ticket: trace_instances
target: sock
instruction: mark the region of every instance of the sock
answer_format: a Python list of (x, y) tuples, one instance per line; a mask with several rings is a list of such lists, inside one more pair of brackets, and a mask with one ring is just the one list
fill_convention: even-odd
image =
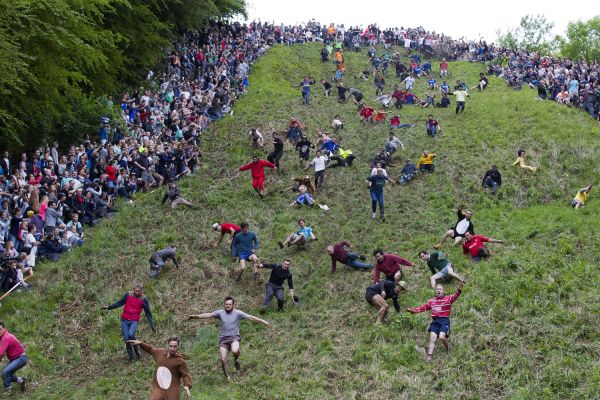
[(17, 377), (17, 382), (20, 384), (24, 383), (23, 382), (23, 378), (21, 377)]

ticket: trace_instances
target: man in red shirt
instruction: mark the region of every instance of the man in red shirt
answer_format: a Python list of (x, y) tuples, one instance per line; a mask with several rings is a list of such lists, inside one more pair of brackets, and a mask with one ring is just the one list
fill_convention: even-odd
[(359, 260), (366, 261), (366, 257), (358, 253), (352, 252), (348, 252), (346, 249), (352, 247), (350, 243), (346, 241), (342, 241), (332, 245), (327, 246), (327, 253), (331, 256), (332, 264), (331, 269), (331, 273), (335, 273), (337, 264), (338, 261), (354, 269), (372, 269), (373, 265), (358, 261)]
[(443, 286), (439, 284), (435, 287), (436, 296), (430, 299), (423, 305), (413, 308), (408, 308), (405, 310), (413, 314), (431, 310), (432, 321), (428, 329), (430, 336), (426, 361), (431, 361), (437, 337), (448, 351), (448, 339), (450, 332), (450, 323), (451, 307), (454, 301), (459, 297), (464, 286), (464, 282), (459, 282), (457, 290), (453, 295), (445, 295)]
[(142, 285), (136, 285), (133, 291), (125, 293), (121, 299), (112, 305), (101, 307), (107, 310), (125, 306), (121, 315), (121, 325), (123, 337), (126, 344), (126, 348), (130, 362), (134, 360), (134, 357), (141, 358), (139, 346), (132, 346), (129, 341), (136, 339), (135, 335), (142, 310), (144, 312), (152, 330), (156, 333), (156, 329), (147, 298), (142, 294)]
[(231, 247), (234, 236), (242, 229), (237, 225), (230, 223), (224, 222), (220, 224), (216, 223), (212, 225), (213, 230), (220, 232), (220, 237), (218, 241), (215, 246), (218, 246), (222, 241), (225, 235), (229, 233), (230, 237), (229, 243)]
[(486, 258), (490, 256), (491, 252), (484, 244), (485, 242), (496, 243), (503, 243), (503, 240), (498, 240), (481, 235), (474, 235), (470, 232), (466, 231), (465, 234), (465, 240), (463, 244), (463, 254), (469, 254), (474, 262), (479, 262), (482, 258)]
[(7, 331), (3, 322), (0, 322), (0, 362), (5, 353), (9, 361), (6, 367), (3, 369), (2, 374), (3, 381), (6, 392), (10, 393), (13, 382), (17, 382), (20, 386), (21, 391), (24, 391), (26, 386), (26, 379), (15, 375), (16, 371), (27, 365), (28, 359), (25, 353), (25, 349), (16, 337)]
[(256, 156), (254, 156), (252, 162), (249, 163), (239, 168), (239, 171), (243, 171), (250, 170), (252, 178), (252, 185), (255, 190), (259, 195), (261, 199), (264, 197), (264, 176), (265, 178), (264, 167), (269, 168), (278, 169), (274, 164), (270, 162), (265, 160), (261, 160)]
[[(377, 262), (373, 274), (373, 279), (374, 283), (380, 283), (380, 274), (384, 273), (387, 280), (398, 282), (403, 278), (403, 271), (402, 266), (415, 266), (415, 264), (394, 254), (388, 253), (384, 253), (382, 249), (378, 248), (373, 253)], [(383, 291), (383, 283), (381, 283), (381, 288)]]

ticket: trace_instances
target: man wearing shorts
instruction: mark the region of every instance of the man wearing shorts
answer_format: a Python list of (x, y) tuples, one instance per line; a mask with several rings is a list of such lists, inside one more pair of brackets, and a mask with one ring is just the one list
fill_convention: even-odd
[(255, 279), (259, 276), (257, 268), (258, 266), (258, 258), (255, 253), (259, 245), (259, 241), (257, 236), (254, 232), (249, 230), (249, 226), (248, 222), (243, 222), (240, 226), (241, 230), (233, 237), (231, 249), (234, 261), (239, 261), (240, 269), (238, 270), (236, 280), (239, 281), (246, 267), (246, 261), (251, 261), (253, 264), (253, 268)]
[(431, 310), (432, 321), (428, 329), (430, 336), (426, 361), (431, 361), (435, 347), (435, 342), (439, 339), (448, 351), (448, 340), (450, 332), (450, 318), (452, 305), (460, 295), (461, 291), (464, 286), (464, 282), (459, 282), (457, 290), (453, 295), (445, 295), (443, 286), (438, 284), (435, 288), (436, 296), (430, 299), (423, 305), (413, 308), (408, 308), (405, 310), (413, 314)]
[(278, 242), (278, 245), (283, 249), (286, 245), (289, 247), (295, 245), (303, 246), (310, 240), (316, 240), (316, 238), (311, 227), (307, 226), (304, 219), (299, 219), (298, 222), (299, 227), (297, 231), (291, 234), (282, 242)]
[(440, 249), (448, 238), (454, 238), (454, 245), (460, 244), (464, 237), (464, 236), (467, 231), (474, 235), (474, 228), (471, 219), (473, 214), (472, 210), (468, 209), (463, 212), (462, 207), (458, 207), (457, 214), (458, 220), (456, 225), (448, 230), (441, 239), (440, 243), (434, 246), (436, 249)]
[(461, 282), (466, 282), (460, 276), (454, 273), (452, 265), (441, 251), (436, 251), (429, 253), (424, 250), (419, 253), (419, 258), (427, 264), (432, 273), (430, 280), (432, 288), (435, 289), (437, 279), (444, 280), (449, 276), (455, 278)]
[(366, 288), (365, 300), (375, 308), (378, 309), (377, 323), (380, 324), (384, 322), (387, 315), (389, 306), (386, 301), (388, 299), (392, 299), (394, 307), (397, 313), (401, 310), (398, 301), (398, 295), (402, 290), (406, 290), (406, 284), (403, 280), (397, 283), (386, 280), (379, 284), (372, 284)]
[(221, 363), (223, 372), (227, 380), (232, 379), (227, 368), (227, 358), (230, 351), (233, 355), (234, 359), (234, 366), (238, 372), (241, 368), (240, 363), (237, 361), (240, 354), (240, 342), (241, 340), (239, 328), (241, 320), (248, 319), (248, 320), (261, 323), (268, 327), (272, 326), (269, 322), (257, 317), (245, 313), (234, 308), (235, 301), (233, 297), (227, 296), (224, 301), (224, 308), (212, 312), (189, 316), (188, 320), (197, 319), (204, 319), (213, 318), (221, 320), (219, 340), (219, 347)]

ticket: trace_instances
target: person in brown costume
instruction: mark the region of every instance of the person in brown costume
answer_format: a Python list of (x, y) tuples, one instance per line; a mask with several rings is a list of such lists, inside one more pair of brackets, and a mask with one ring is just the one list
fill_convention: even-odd
[(183, 383), (188, 399), (192, 399), (190, 391), (192, 384), (191, 377), (188, 371), (183, 354), (178, 352), (180, 343), (179, 337), (170, 337), (168, 340), (168, 349), (155, 348), (149, 344), (144, 343), (138, 340), (128, 340), (131, 345), (139, 345), (143, 351), (151, 354), (156, 364), (156, 368), (152, 383), (152, 389), (149, 400), (180, 400), (180, 384)]

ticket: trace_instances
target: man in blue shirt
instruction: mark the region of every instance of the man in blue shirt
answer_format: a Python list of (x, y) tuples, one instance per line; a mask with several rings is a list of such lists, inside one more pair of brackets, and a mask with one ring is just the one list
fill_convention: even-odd
[(313, 232), (311, 227), (307, 226), (304, 219), (299, 219), (298, 221), (299, 229), (295, 233), (291, 233), (283, 242), (278, 242), (279, 246), (283, 249), (286, 245), (289, 247), (293, 245), (297, 245), (302, 248), (309, 240), (317, 240)]
[(236, 280), (240, 282), (243, 272), (246, 267), (246, 261), (251, 261), (253, 265), (254, 276), (257, 281), (259, 277), (258, 268), (258, 258), (255, 253), (259, 246), (259, 241), (257, 236), (254, 232), (249, 230), (249, 226), (248, 222), (244, 222), (240, 225), (241, 231), (237, 234), (236, 234), (232, 242), (232, 255), (235, 261), (239, 261), (240, 267), (237, 273)]

